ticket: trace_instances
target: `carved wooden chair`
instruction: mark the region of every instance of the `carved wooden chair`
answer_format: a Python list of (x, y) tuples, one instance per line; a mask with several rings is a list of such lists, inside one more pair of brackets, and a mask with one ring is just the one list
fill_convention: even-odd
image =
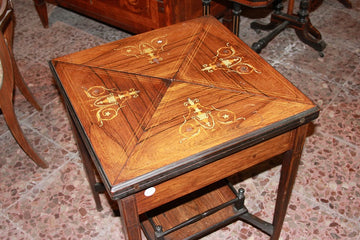
[(41, 110), (41, 109), (26, 85), (20, 73), (14, 58), (12, 50), (12, 45), (14, 29), (13, 12), (12, 4), (10, 0), (0, 0), (0, 30), (1, 28), (0, 37), (0, 108), (7, 124), (12, 134), (20, 146), (37, 165), (43, 168), (47, 168), (48, 164), (41, 159), (29, 144), (25, 138), (15, 114), (13, 106), (13, 94), (15, 85), (17, 86), (24, 96), (37, 110)]

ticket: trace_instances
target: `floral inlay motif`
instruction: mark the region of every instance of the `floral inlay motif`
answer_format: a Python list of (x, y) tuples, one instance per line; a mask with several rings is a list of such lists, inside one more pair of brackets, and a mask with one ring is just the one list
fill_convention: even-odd
[(139, 91), (134, 89), (130, 89), (127, 91), (120, 91), (117, 89), (109, 89), (102, 86), (95, 86), (84, 90), (85, 94), (90, 98), (94, 100), (91, 105), (94, 108), (91, 110), (96, 112), (96, 116), (99, 124), (99, 128), (103, 126), (103, 121), (108, 121), (114, 119), (118, 115), (118, 111), (122, 108), (125, 107), (125, 103), (130, 99), (138, 97)]
[(224, 125), (230, 124), (242, 120), (246, 119), (243, 117), (237, 117), (235, 113), (227, 109), (222, 110), (218, 109), (213, 106), (211, 108), (202, 106), (199, 99), (195, 98), (193, 100), (189, 98), (183, 105), (188, 108), (188, 112), (187, 116), (183, 116), (185, 120), (179, 128), (179, 132), (183, 138), (179, 142), (181, 143), (200, 134), (201, 129), (206, 130), (211, 130), (215, 129), (217, 123)]
[(222, 47), (217, 50), (217, 53), (215, 57), (214, 55), (214, 59), (211, 63), (202, 65), (202, 71), (207, 71), (211, 73), (217, 70), (224, 70), (230, 72), (234, 72), (238, 74), (249, 74), (254, 72), (257, 73), (261, 73), (260, 71), (250, 64), (245, 62), (243, 62), (243, 57), (241, 57), (236, 54), (236, 51), (228, 42), (225, 47)]
[(113, 50), (119, 51), (124, 55), (129, 56), (133, 56), (138, 58), (144, 55), (148, 57), (149, 61), (151, 64), (155, 63), (159, 64), (163, 59), (159, 54), (160, 52), (164, 51), (164, 47), (166, 46), (168, 42), (167, 41), (166, 36), (162, 36), (153, 39), (149, 42), (142, 42), (137, 45), (131, 46), (127, 46), (120, 48), (116, 48)]

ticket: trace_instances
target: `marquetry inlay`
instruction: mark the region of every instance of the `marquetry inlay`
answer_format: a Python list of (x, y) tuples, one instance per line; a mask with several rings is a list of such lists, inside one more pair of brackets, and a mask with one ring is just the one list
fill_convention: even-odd
[(164, 49), (168, 42), (166, 36), (162, 36), (160, 37), (154, 38), (149, 42), (142, 42), (137, 45), (127, 46), (119, 48), (115, 48), (114, 50), (118, 51), (122, 54), (128, 56), (133, 56), (137, 58), (140, 58), (141, 56), (145, 56), (149, 59), (149, 63), (158, 63), (164, 59), (159, 55)]
[(234, 72), (240, 74), (249, 74), (254, 72), (257, 73), (262, 73), (252, 65), (249, 63), (243, 62), (243, 57), (242, 57), (237, 54), (235, 49), (228, 43), (227, 43), (225, 47), (222, 47), (217, 50), (217, 53), (212, 62), (208, 64), (203, 64), (202, 69), (200, 70), (204, 71), (213, 72), (217, 70), (224, 70), (230, 72)]
[[(280, 189), (288, 193), (288, 180), (296, 175), (296, 166), (306, 134), (307, 124), (319, 114), (318, 108), (288, 80), (213, 17), (207, 16), (130, 37), (51, 60), (51, 67), (70, 116), (85, 162), (93, 161), (110, 197), (121, 205), (125, 217), (134, 223), (139, 223), (138, 213), (142, 214), (185, 195), (260, 163), (266, 159), (284, 153), (284, 176)], [(129, 226), (128, 236), (140, 239), (140, 230)], [(137, 2), (154, 0), (116, 0), (107, 2), (128, 2), (136, 6)], [(189, 237), (182, 233), (170, 236), (179, 239)], [(260, 228), (272, 231), (271, 222)], [(287, 203), (282, 201), (286, 207), (280, 211), (284, 216)], [(232, 200), (236, 196), (228, 189)], [(276, 224), (277, 231), (281, 231), (281, 226)], [(225, 221), (222, 215), (218, 221)], [(279, 196), (283, 199), (288, 196)]]
[(192, 100), (193, 99), (188, 98), (184, 105), (188, 110), (187, 116), (183, 116), (184, 121), (179, 128), (179, 132), (183, 138), (179, 141), (181, 143), (186, 140), (194, 137), (200, 134), (201, 130), (210, 131), (216, 129), (216, 124), (220, 124), (225, 125), (234, 123), (241, 120), (246, 120), (245, 117), (237, 117), (233, 111), (226, 109), (218, 109), (213, 106), (209, 107), (205, 107), (200, 104), (200, 100), (196, 98)]
[(84, 91), (87, 97), (92, 99), (91, 107), (93, 108), (90, 110), (96, 112), (96, 117), (100, 128), (103, 126), (103, 121), (108, 121), (113, 119), (118, 115), (118, 111), (122, 108), (125, 107), (125, 103), (132, 98), (137, 98), (140, 91), (134, 89), (130, 89), (127, 91), (120, 91), (116, 89), (109, 89), (102, 86), (94, 86)]

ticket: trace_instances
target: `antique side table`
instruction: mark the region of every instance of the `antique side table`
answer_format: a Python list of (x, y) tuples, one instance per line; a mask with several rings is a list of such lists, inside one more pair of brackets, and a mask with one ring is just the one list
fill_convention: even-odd
[[(97, 206), (101, 210), (98, 192), (102, 186), (95, 181), (93, 164), (111, 198), (117, 201), (127, 239), (141, 239), (141, 226), (149, 239), (196, 239), (235, 220), (242, 220), (255, 226), (275, 239), (279, 237), (297, 170), (309, 122), (318, 116), (319, 110), (309, 99), (251, 49), (213, 17), (202, 17), (197, 19), (148, 32), (52, 60), (50, 64), (71, 119)], [(222, 180), (280, 154), (283, 158), (281, 174), (273, 221), (269, 223), (257, 218), (249, 213), (244, 205), (244, 190), (235, 191), (232, 186)], [(188, 197), (194, 197), (193, 202), (189, 201)]]

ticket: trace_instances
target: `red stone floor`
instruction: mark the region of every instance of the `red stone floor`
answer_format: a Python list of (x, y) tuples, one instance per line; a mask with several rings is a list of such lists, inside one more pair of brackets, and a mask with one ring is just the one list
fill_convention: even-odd
[[(129, 36), (129, 34), (53, 5), (48, 5), (50, 26), (47, 30), (42, 27), (31, 0), (13, 0), (17, 23), (15, 33), (15, 54), (21, 73), (43, 108), (42, 112), (37, 112), (16, 89), (15, 102), (16, 114), (29, 141), (40, 155), (51, 165), (48, 169), (40, 169), (27, 157), (17, 144), (8, 129), (1, 114), (0, 118), (0, 239), (123, 239), (119, 217), (114, 217), (109, 204), (103, 195), (104, 210), (100, 213), (96, 210), (63, 106), (48, 66), (48, 61), (53, 58)], [(321, 109), (321, 114), (314, 124), (314, 131), (306, 142), (297, 178), (281, 235), (281, 239), (311, 240), (346, 239), (360, 239), (360, 48), (360, 0), (353, 0), (353, 9), (347, 9), (336, 0), (324, 0), (322, 5), (310, 15), (312, 23), (320, 30), (327, 45), (322, 59), (316, 51), (299, 41), (293, 29), (286, 29), (262, 51), (261, 55), (316, 103)], [(246, 179), (238, 184), (246, 189), (246, 204), (250, 212), (271, 221), (279, 172), (279, 165)], [(266, 235), (238, 221), (207, 236), (202, 239), (269, 239)], [(249, 45), (267, 33), (262, 32), (258, 34), (248, 27), (252, 19), (243, 15), (241, 25), (241, 38)], [(261, 21), (268, 21), (267, 16)]]

